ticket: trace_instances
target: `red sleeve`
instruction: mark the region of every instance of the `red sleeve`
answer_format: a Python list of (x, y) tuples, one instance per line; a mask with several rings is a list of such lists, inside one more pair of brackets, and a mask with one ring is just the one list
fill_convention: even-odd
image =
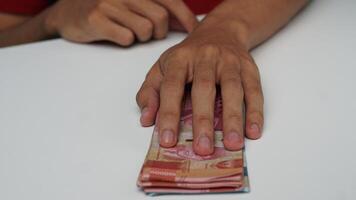
[(184, 1), (187, 5), (196, 15), (209, 13), (212, 9), (224, 0), (184, 0)]
[[(40, 12), (48, 6), (49, 4), (47, 0), (1, 0), (0, 7), (0, 12), (12, 13), (17, 14), (32, 15), (36, 14)], [(204, 14), (209, 12), (216, 6), (224, 0), (184, 0), (184, 1), (192, 11), (196, 14)]]
[(11, 13), (15, 14), (32, 15), (36, 14), (40, 12), (48, 6), (49, 4), (47, 0), (1, 0), (0, 5), (0, 12)]

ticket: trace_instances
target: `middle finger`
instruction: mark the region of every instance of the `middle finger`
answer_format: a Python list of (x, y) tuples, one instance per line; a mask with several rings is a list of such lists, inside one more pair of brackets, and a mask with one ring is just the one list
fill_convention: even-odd
[(215, 69), (214, 62), (203, 60), (198, 62), (194, 69), (194, 74), (192, 90), (193, 121), (193, 132), (194, 138), (193, 147), (195, 152), (200, 155), (208, 155), (213, 153), (214, 149), (214, 127), (213, 123), (214, 115), (214, 105), (216, 93), (215, 76)]

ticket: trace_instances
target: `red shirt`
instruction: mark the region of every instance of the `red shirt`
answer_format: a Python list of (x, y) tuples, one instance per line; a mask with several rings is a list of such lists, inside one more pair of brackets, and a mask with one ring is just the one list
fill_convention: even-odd
[[(34, 15), (40, 12), (44, 9), (49, 6), (51, 1), (47, 0), (1, 0), (0, 5), (0, 12), (28, 15)], [(196, 14), (202, 14), (210, 12), (213, 8), (221, 2), (224, 0), (184, 0), (184, 1), (192, 11)]]

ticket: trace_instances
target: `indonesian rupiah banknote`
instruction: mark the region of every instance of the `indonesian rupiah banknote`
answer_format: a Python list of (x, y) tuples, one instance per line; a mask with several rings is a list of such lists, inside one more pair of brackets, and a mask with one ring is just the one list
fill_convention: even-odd
[(137, 185), (145, 192), (151, 195), (163, 194), (180, 193), (190, 194), (191, 193), (209, 193), (232, 192), (249, 192), (249, 185), (246, 164), (243, 150), (239, 151), (229, 151), (225, 149), (223, 145), (222, 124), (222, 104), (221, 97), (218, 95), (215, 102), (214, 124), (215, 132), (215, 145), (214, 154), (207, 156), (201, 156), (194, 154), (192, 146), (192, 108), (189, 93), (185, 97), (184, 104), (181, 116), (180, 129), (180, 133), (178, 139), (178, 144), (172, 148), (164, 148), (159, 145), (159, 139), (158, 130), (155, 128), (152, 138), (150, 147), (138, 178)]

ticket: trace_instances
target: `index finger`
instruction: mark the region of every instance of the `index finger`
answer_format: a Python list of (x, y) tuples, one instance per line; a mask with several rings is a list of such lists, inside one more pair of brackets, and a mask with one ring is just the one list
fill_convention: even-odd
[(142, 126), (151, 126), (154, 122), (159, 105), (159, 89), (162, 77), (159, 67), (159, 63), (157, 61), (150, 70), (147, 75), (146, 78), (137, 94), (136, 99), (137, 103), (139, 106), (141, 110), (141, 116), (140, 121)]
[(192, 32), (195, 27), (197, 26), (198, 22), (196, 17), (194, 14), (183, 1), (179, 0), (173, 0), (175, 1), (169, 0), (155, 0), (159, 3), (165, 7), (169, 12), (173, 14), (182, 25), (188, 32)]
[(160, 145), (164, 147), (173, 147), (177, 143), (177, 139), (179, 128), (180, 113), (181, 109), (182, 101), (186, 79), (187, 70), (176, 63), (176, 64), (170, 66), (166, 73), (165, 73), (161, 84), (160, 93), (160, 103), (158, 125), (159, 129), (160, 141)]

